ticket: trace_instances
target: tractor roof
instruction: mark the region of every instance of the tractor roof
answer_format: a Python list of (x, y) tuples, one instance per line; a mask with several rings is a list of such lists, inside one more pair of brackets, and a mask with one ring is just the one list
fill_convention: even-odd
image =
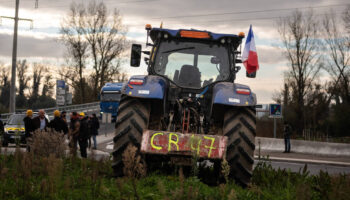
[(102, 88), (101, 90), (104, 91), (117, 91), (121, 90), (122, 86), (123, 88), (123, 83), (106, 83)]
[[(208, 31), (204, 31), (193, 29), (175, 29), (177, 30), (172, 29), (154, 28), (152, 28), (150, 32), (150, 36), (153, 41), (157, 40), (158, 33), (167, 33), (172, 37), (177, 37), (182, 38), (180, 37), (195, 38), (199, 39), (198, 38), (206, 40), (219, 40), (223, 38), (230, 38), (234, 41), (241, 41), (242, 38), (244, 38), (244, 35), (227, 34), (213, 33)], [(183, 35), (187, 34), (186, 35), (186, 36)]]

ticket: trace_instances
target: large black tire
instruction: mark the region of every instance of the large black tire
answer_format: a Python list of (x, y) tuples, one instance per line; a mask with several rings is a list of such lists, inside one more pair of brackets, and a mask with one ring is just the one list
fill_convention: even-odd
[(230, 177), (235, 179), (237, 183), (241, 184), (243, 186), (247, 186), (250, 181), (252, 174), (252, 170), (254, 162), (255, 139), (256, 131), (256, 121), (255, 108), (249, 107), (241, 107), (228, 110), (224, 115), (223, 134), (228, 137), (228, 142), (227, 146), (226, 159), (230, 166)]
[(129, 143), (139, 148), (142, 137), (143, 132), (148, 126), (150, 115), (150, 109), (148, 103), (142, 103), (139, 99), (125, 98), (121, 101), (118, 111), (118, 117), (116, 122), (116, 126), (115, 137), (113, 138), (114, 144), (113, 157), (113, 161), (112, 166), (114, 170), (116, 176), (123, 176), (123, 168), (122, 155)]

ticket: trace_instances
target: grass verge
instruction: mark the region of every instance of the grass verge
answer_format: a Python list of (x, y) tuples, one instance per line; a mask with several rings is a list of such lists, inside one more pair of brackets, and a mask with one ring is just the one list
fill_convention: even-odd
[(231, 181), (218, 186), (209, 186), (202, 183), (198, 177), (184, 177), (181, 173), (177, 175), (167, 175), (155, 173), (142, 178), (130, 177), (114, 178), (110, 161), (104, 159), (100, 161), (67, 157), (47, 156), (49, 157), (38, 156), (33, 153), (22, 153), (18, 151), (13, 155), (0, 155), (0, 199), (115, 199), (235, 199), (346, 199), (350, 199), (350, 176), (345, 174), (333, 176), (321, 171), (318, 175), (309, 175), (307, 167), (296, 173), (285, 170), (275, 170), (267, 163), (259, 163), (254, 170), (251, 184), (246, 188), (242, 188)]

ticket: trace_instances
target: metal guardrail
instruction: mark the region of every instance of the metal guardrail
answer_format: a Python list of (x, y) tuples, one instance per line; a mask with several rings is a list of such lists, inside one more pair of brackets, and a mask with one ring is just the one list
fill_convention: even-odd
[[(71, 105), (67, 106), (63, 106), (47, 108), (34, 109), (33, 111), (37, 111), (41, 109), (45, 110), (46, 114), (47, 113), (50, 117), (54, 111), (55, 110), (57, 109), (61, 111), (66, 111), (67, 113), (72, 112), (95, 112), (100, 109), (100, 102), (91, 102), (93, 103), (79, 104)], [(5, 113), (1, 114), (1, 120), (4, 122), (6, 122), (13, 113)], [(24, 112), (25, 114), (25, 111)]]

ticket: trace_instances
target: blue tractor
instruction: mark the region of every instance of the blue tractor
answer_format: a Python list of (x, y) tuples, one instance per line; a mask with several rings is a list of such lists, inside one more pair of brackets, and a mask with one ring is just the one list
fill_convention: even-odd
[(107, 83), (102, 87), (100, 97), (100, 110), (101, 114), (104, 113), (111, 113), (112, 115), (112, 119), (115, 120), (116, 120), (117, 116), (117, 112), (118, 110), (119, 104), (121, 97), (121, 93), (123, 85), (123, 83)]
[[(213, 164), (217, 177), (221, 177), (223, 162), (229, 166), (229, 176), (242, 185), (247, 185), (251, 179), (254, 160), (256, 125), (255, 105), (257, 101), (256, 96), (247, 85), (235, 83), (236, 75), (241, 68), (235, 64), (241, 63), (239, 48), (245, 33), (235, 34), (219, 34), (206, 31), (180, 29), (176, 30), (157, 28), (146, 25), (147, 35), (147, 41), (146, 46), (151, 47), (151, 51), (142, 51), (142, 46), (138, 44), (133, 44), (131, 52), (131, 66), (139, 67), (142, 53), (147, 55), (144, 59), (147, 65), (148, 75), (135, 75), (130, 78), (122, 94), (116, 125), (116, 134), (114, 138), (113, 167), (117, 176), (123, 176), (123, 152), (130, 145), (136, 146), (148, 170), (156, 169), (166, 165), (189, 165), (194, 156), (200, 161), (207, 160)], [(149, 36), (153, 43), (148, 43)]]

